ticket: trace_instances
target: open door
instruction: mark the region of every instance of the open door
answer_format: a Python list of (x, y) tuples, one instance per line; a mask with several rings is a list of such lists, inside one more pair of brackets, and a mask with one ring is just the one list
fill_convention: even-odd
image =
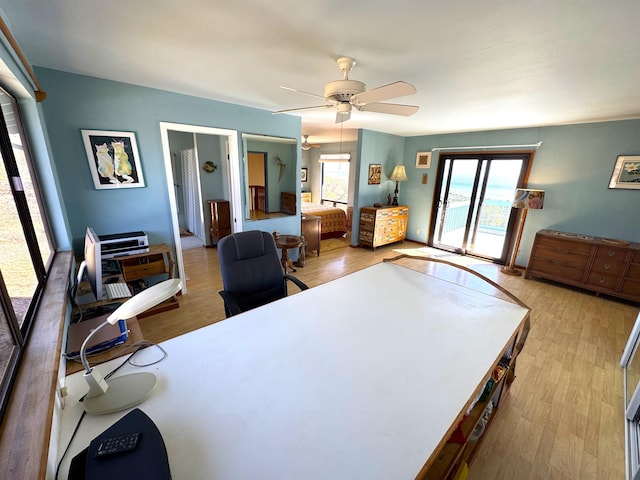
[[(175, 190), (175, 180), (173, 172), (171, 150), (169, 142), (169, 131), (187, 132), (191, 133), (224, 137), (226, 162), (222, 167), (222, 174), (226, 176), (225, 187), (229, 197), (232, 217), (231, 228), (232, 232), (242, 231), (242, 223), (240, 175), (240, 160), (238, 146), (238, 136), (237, 131), (198, 126), (161, 122), (160, 126), (167, 182), (167, 187), (172, 215), (172, 224), (174, 235), (174, 243), (176, 247), (176, 262), (178, 266), (178, 274), (181, 279), (185, 279), (184, 262), (182, 254), (180, 235), (180, 224), (178, 218), (178, 209)], [(187, 282), (183, 281), (182, 293), (187, 294)]]

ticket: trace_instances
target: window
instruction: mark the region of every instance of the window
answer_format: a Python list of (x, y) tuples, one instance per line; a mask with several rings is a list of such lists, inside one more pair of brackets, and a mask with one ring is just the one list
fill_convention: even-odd
[(459, 154), (441, 154), (439, 160), (438, 175), (435, 194), (438, 201), (434, 203), (432, 213), (430, 241), (431, 246), (467, 255), (472, 255), (505, 264), (511, 240), (512, 225), (515, 220), (511, 206), (515, 189), (523, 184), (530, 162), (530, 152), (488, 154), (479, 153)]
[(337, 160), (323, 161), (321, 158), (322, 166), (322, 192), (321, 199), (323, 204), (328, 203), (338, 206), (346, 206), (348, 202), (349, 180), (349, 174), (350, 162), (347, 160)]
[(0, 155), (2, 159), (0, 170), (0, 206), (2, 214), (0, 224), (0, 370), (0, 418), (4, 412), (9, 394), (9, 387), (15, 374), (22, 350), (45, 283), (47, 269), (53, 257), (53, 250), (36, 183), (15, 100), (4, 91), (0, 89)]

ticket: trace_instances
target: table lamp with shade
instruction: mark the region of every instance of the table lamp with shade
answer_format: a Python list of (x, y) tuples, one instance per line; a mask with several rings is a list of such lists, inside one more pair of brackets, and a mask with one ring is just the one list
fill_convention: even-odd
[(178, 293), (182, 287), (181, 279), (170, 279), (152, 286), (133, 296), (110, 314), (105, 321), (93, 330), (85, 339), (80, 350), (80, 356), (82, 364), (85, 369), (84, 377), (89, 386), (89, 391), (84, 401), (84, 408), (87, 413), (104, 414), (116, 412), (133, 407), (148, 398), (157, 381), (155, 375), (149, 372), (141, 372), (119, 376), (106, 380), (93, 368), (89, 364), (87, 357), (87, 348), (93, 338), (101, 329), (109, 324), (113, 325), (122, 319), (130, 319), (144, 312), (150, 308), (170, 298)]
[(545, 191), (542, 190), (520, 188), (515, 190), (514, 200), (512, 204), (512, 208), (521, 209), (520, 219), (515, 243), (512, 252), (510, 261), (508, 266), (504, 266), (501, 270), (505, 274), (517, 276), (522, 274), (519, 270), (515, 268), (515, 262), (519, 248), (520, 242), (527, 213), (529, 209), (542, 209), (544, 201)]
[(389, 179), (396, 182), (393, 200), (391, 205), (395, 206), (399, 205), (398, 200), (399, 182), (403, 181), (407, 181), (408, 179), (404, 165), (396, 165), (393, 170), (393, 171)]

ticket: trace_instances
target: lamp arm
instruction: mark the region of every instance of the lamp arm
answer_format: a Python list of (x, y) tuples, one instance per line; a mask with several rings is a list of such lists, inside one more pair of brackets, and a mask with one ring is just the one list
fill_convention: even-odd
[(85, 369), (84, 377), (90, 388), (88, 395), (90, 397), (103, 394), (107, 391), (108, 387), (107, 383), (101, 375), (90, 367), (87, 357), (86, 352), (89, 343), (96, 334), (104, 327), (110, 323), (105, 321), (90, 332), (88, 336), (85, 339), (81, 346), (80, 353), (80, 357), (82, 364)]
[[(181, 279), (169, 279), (152, 286), (133, 296), (110, 314), (105, 321), (89, 333), (82, 344), (80, 350), (80, 359), (85, 370), (84, 377), (90, 388), (86, 398), (98, 397), (105, 394), (109, 388), (109, 385), (99, 372), (89, 365), (86, 352), (90, 342), (100, 330), (109, 324), (114, 325), (118, 320), (132, 318), (178, 293), (182, 286)], [(146, 382), (150, 387), (147, 392), (143, 387), (143, 394), (136, 404), (146, 397), (155, 383), (155, 375), (152, 383)], [(121, 396), (122, 392), (116, 390), (115, 395), (112, 389), (112, 396)], [(126, 389), (131, 389), (128, 383)], [(100, 410), (103, 408), (95, 406)], [(127, 406), (132, 405), (127, 402)]]

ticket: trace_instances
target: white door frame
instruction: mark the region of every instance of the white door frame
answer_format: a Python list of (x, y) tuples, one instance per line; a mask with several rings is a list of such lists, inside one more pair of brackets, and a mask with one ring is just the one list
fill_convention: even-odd
[[(164, 122), (160, 122), (160, 127), (168, 194), (171, 212), (174, 241), (176, 248), (176, 260), (178, 267), (178, 274), (181, 279), (185, 279), (184, 265), (182, 253), (180, 246), (180, 235), (174, 187), (174, 181), (168, 132), (173, 131), (221, 136), (227, 138), (227, 145), (228, 153), (227, 164), (232, 220), (232, 232), (238, 232), (242, 230), (242, 222), (237, 220), (242, 219), (240, 177), (240, 161), (238, 147), (238, 131), (217, 128)], [(187, 294), (186, 282), (182, 281), (182, 293)]]

